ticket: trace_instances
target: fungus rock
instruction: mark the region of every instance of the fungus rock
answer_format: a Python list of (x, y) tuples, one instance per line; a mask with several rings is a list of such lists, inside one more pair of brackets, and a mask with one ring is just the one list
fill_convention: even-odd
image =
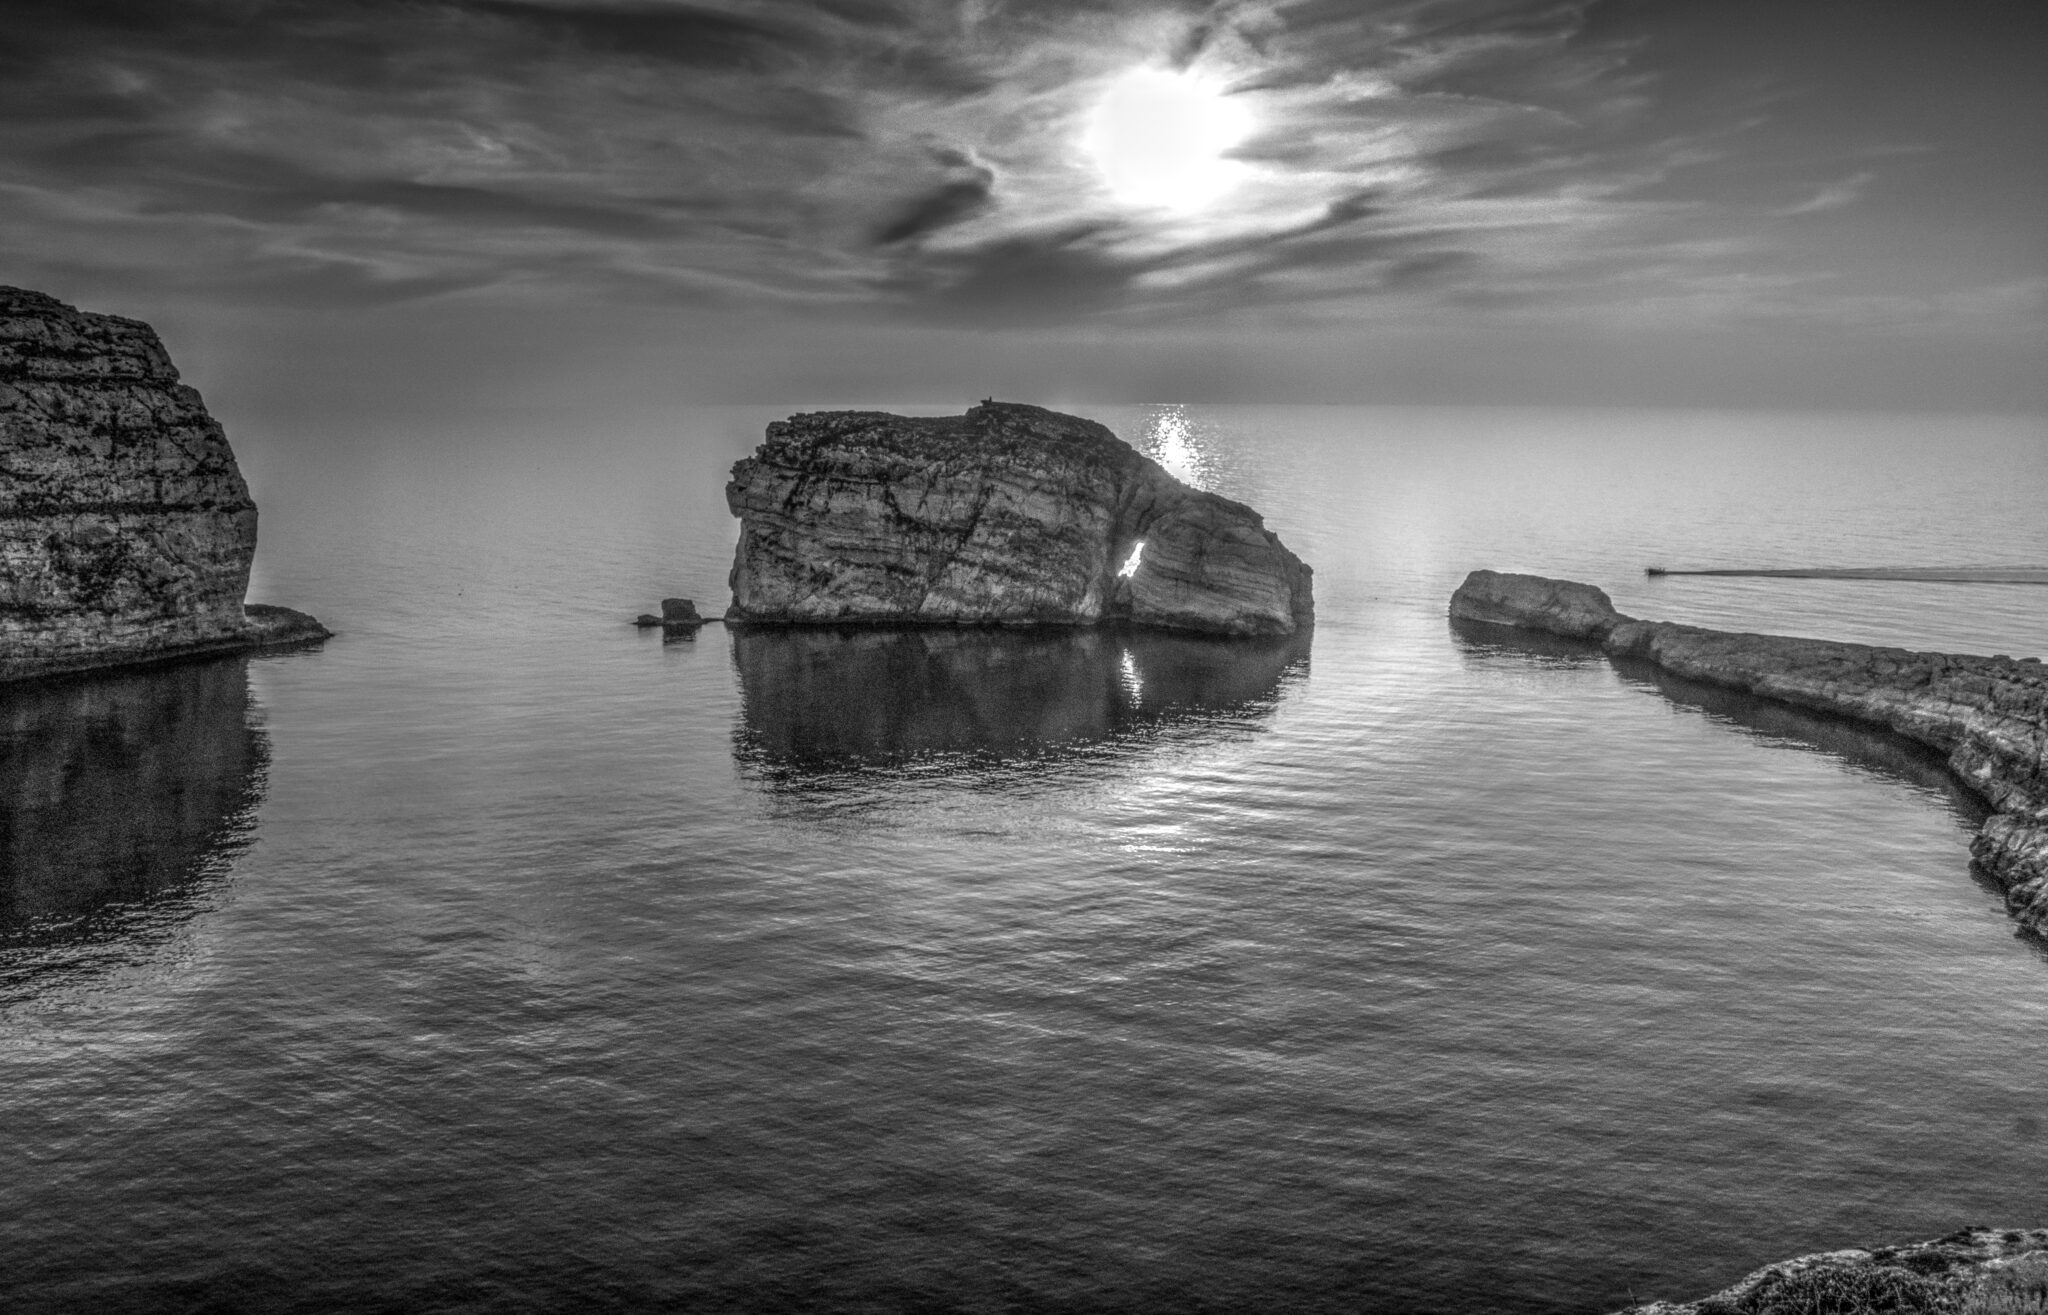
[(731, 577), (732, 620), (757, 622), (1089, 625), (1110, 622), (1224, 635), (1288, 635), (1312, 624), (1311, 570), (1281, 544), (1251, 507), (1184, 485), (1097, 423), (1027, 405), (985, 403), (958, 417), (914, 418), (868, 412), (804, 413), (770, 425), (762, 447), (734, 467), (726, 498), (742, 526)]
[(196, 652), (308, 641), (328, 634), (314, 619), (282, 608), (243, 608), (256, 537), (257, 513), (224, 434), (194, 389), (183, 384), (155, 332), (140, 321), (80, 311), (38, 292), (0, 286), (0, 681)]

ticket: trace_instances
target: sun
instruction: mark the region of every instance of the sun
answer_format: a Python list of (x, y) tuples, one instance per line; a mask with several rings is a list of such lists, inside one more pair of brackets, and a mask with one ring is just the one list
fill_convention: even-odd
[(1238, 181), (1246, 166), (1224, 156), (1250, 134), (1252, 116), (1244, 104), (1198, 74), (1148, 67), (1130, 70), (1113, 81), (1090, 115), (1081, 142), (1117, 199), (1130, 205), (1191, 212), (1212, 203)]

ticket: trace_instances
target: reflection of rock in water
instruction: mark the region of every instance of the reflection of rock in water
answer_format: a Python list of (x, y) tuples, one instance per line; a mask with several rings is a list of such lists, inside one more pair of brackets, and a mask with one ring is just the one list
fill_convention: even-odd
[(1977, 826), (1991, 810), (1949, 770), (1942, 755), (1882, 727), (1864, 725), (1737, 691), (1692, 681), (1637, 659), (1613, 658), (1613, 666), (1632, 684), (1653, 689), (1677, 706), (1697, 709), (1713, 721), (1734, 725), (1766, 738), (1808, 746), (1874, 773), (1907, 781), (1944, 798), (1955, 812)]
[(0, 692), (0, 936), (35, 935), (112, 903), (142, 900), (212, 872), (239, 849), (260, 791), (266, 748), (262, 735), (250, 725), (247, 659), (237, 657), (122, 673), (45, 685), (13, 685)]
[(1160, 719), (1210, 719), (1237, 725), (1271, 711), (1284, 672), (1307, 659), (1308, 635), (1277, 640), (1222, 640), (1141, 631), (946, 629), (935, 628), (834, 630), (747, 627), (734, 633), (733, 645), (745, 706), (737, 746), (742, 758), (786, 769), (832, 769), (945, 754), (1001, 758), (1084, 747)]
[(1516, 657), (1551, 666), (1609, 665), (1633, 686), (1654, 690), (1676, 706), (1697, 710), (1713, 721), (1738, 727), (1761, 737), (1809, 747), (1875, 773), (1907, 781), (1944, 798), (1957, 813), (1976, 826), (1990, 813), (1980, 798), (1962, 784), (1939, 753), (1889, 730), (1731, 689), (1690, 680), (1641, 659), (1606, 654), (1597, 642), (1489, 623), (1452, 618), (1451, 629), (1470, 651)]

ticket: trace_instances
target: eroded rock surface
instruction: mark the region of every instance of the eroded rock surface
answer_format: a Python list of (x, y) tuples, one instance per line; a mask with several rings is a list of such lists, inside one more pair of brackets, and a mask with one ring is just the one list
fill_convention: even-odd
[(155, 332), (140, 321), (80, 311), (41, 293), (0, 286), (0, 680), (192, 652), (302, 641), (327, 634), (309, 616), (276, 607), (245, 615), (243, 604), (256, 538), (257, 513), (220, 425), (208, 415), (197, 391), (183, 384)]
[(1759, 1269), (1722, 1291), (1694, 1301), (1637, 1303), (1614, 1315), (1778, 1315), (1782, 1312), (1889, 1312), (1898, 1315), (1947, 1315), (2038, 1310), (2048, 1286), (2048, 1229), (2010, 1230), (1971, 1227), (1932, 1241), (1869, 1249), (1848, 1249), (1798, 1257)]
[[(732, 621), (1088, 625), (1117, 619), (1145, 626), (1227, 635), (1290, 635), (1312, 622), (1311, 574), (1248, 506), (1185, 486), (1097, 423), (1027, 405), (986, 403), (958, 417), (912, 418), (872, 412), (811, 413), (771, 424), (757, 453), (735, 465), (726, 498), (743, 525), (732, 572)], [(1142, 542), (1135, 570), (1122, 572)]]
[(1616, 611), (1604, 591), (1579, 583), (1481, 570), (1472, 572), (1451, 599), (1450, 614), (1457, 619), (1513, 626), (1594, 641), (1611, 655), (1640, 658), (1686, 678), (1878, 724), (1946, 753), (1950, 768), (1997, 809), (1972, 842), (1972, 856), (2005, 887), (2009, 911), (2024, 927), (2048, 935), (2048, 671), (2038, 660), (1942, 654), (1772, 635), (1742, 634), (1633, 619)]

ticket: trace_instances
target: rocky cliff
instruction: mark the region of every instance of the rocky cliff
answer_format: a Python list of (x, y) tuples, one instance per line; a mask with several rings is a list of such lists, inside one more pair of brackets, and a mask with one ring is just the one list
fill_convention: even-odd
[(0, 681), (191, 652), (318, 638), (327, 634), (312, 619), (277, 607), (246, 615), (242, 606), (256, 539), (257, 513), (220, 425), (208, 415), (197, 391), (183, 384), (155, 332), (139, 321), (81, 311), (40, 293), (0, 286)]
[(1972, 855), (2005, 889), (2009, 911), (2028, 930), (2048, 935), (2048, 670), (2036, 659), (1950, 655), (1769, 635), (1739, 634), (1633, 619), (1617, 612), (1603, 590), (1579, 583), (1481, 570), (1473, 572), (1450, 600), (1452, 618), (1519, 627), (1586, 640), (1617, 656), (1640, 658), (1689, 679), (1881, 725), (1946, 754), (1950, 768), (1997, 809), (1972, 842)]
[(731, 577), (733, 621), (786, 622), (1090, 625), (1106, 621), (1225, 635), (1290, 635), (1312, 622), (1311, 573), (1247, 506), (1182, 484), (1097, 423), (1026, 405), (986, 403), (958, 417), (912, 418), (869, 412), (805, 413), (771, 425), (759, 450), (735, 465), (726, 499), (743, 524)]

